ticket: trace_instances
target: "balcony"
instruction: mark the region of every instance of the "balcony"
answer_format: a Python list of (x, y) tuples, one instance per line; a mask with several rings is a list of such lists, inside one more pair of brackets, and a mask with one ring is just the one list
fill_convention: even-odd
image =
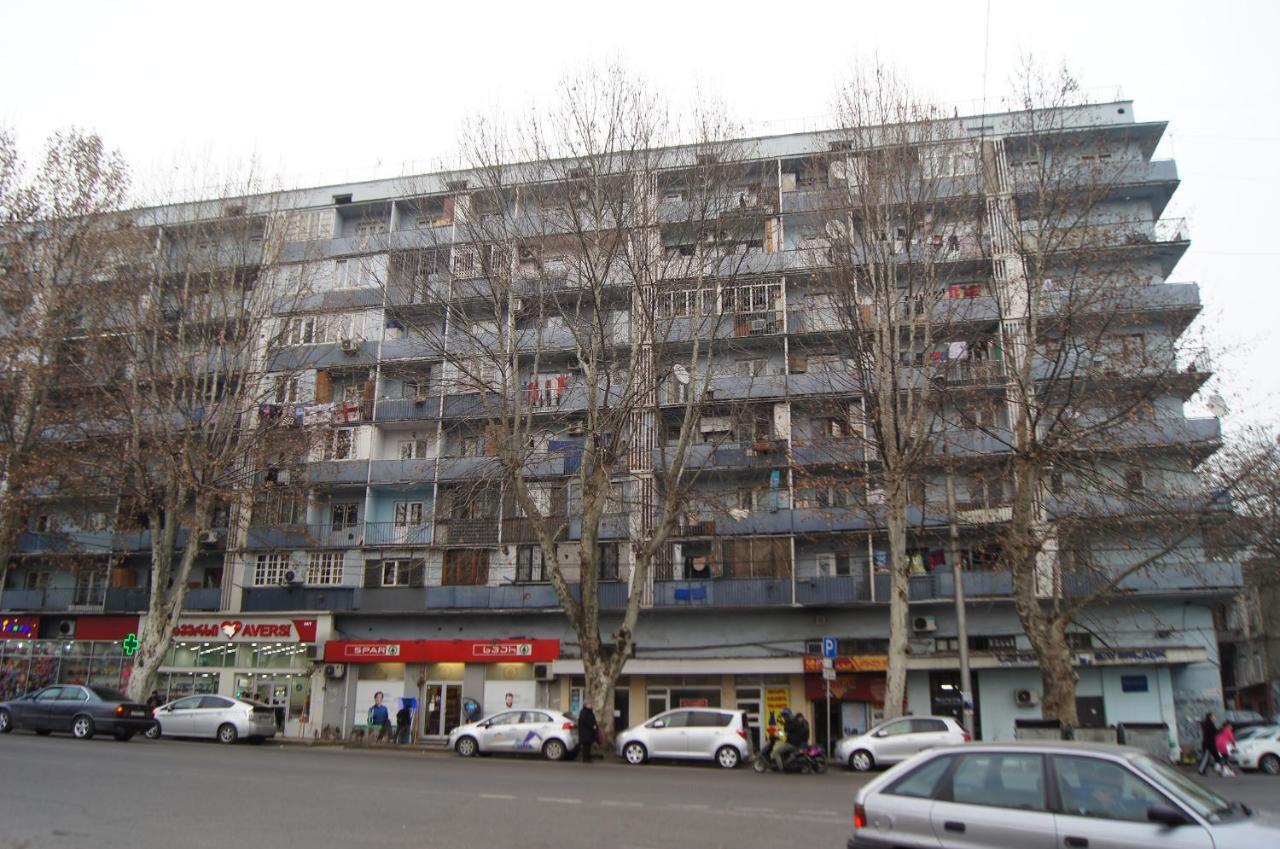
[(287, 525), (252, 527), (248, 529), (246, 544), (247, 550), (301, 550), (321, 548), (345, 548), (429, 545), (432, 540), (432, 529), (429, 522), (409, 524), (390, 522), (367, 522), (347, 525), (317, 524), (313, 525)]
[(436, 470), (436, 461), (433, 457), (421, 459), (387, 460), (372, 460), (369, 465), (369, 482), (375, 484), (398, 483), (416, 483), (434, 480)]
[(363, 485), (368, 482), (369, 461), (362, 459), (347, 460), (317, 461), (303, 464), (303, 473), (307, 482), (315, 484), (338, 484)]
[(741, 579), (660, 581), (654, 582), (654, 606), (660, 608), (694, 607), (743, 608), (786, 605), (791, 604), (791, 581), (786, 578), (751, 578)]
[(439, 418), (440, 410), (440, 395), (430, 395), (415, 399), (384, 399), (376, 402), (376, 419), (381, 422), (416, 421), (434, 420)]
[(5, 589), (0, 595), (0, 609), (8, 611), (46, 611), (50, 612), (67, 611), (73, 604), (76, 594), (73, 589)]
[(436, 518), (435, 543), (442, 546), (488, 546), (497, 544), (499, 536), (499, 522), (496, 516), (477, 519), (467, 518)]
[(502, 474), (502, 468), (498, 458), (491, 456), (473, 456), (463, 457), (452, 456), (439, 458), (439, 480), (444, 481), (477, 480), (484, 479), (498, 481)]
[[(604, 513), (601, 517), (597, 531), (597, 537), (600, 541), (625, 540), (629, 538), (629, 515), (625, 513)], [(580, 515), (569, 518), (568, 539), (573, 540), (580, 540), (582, 533), (582, 521)]]
[(185, 595), (183, 605), (183, 610), (194, 611), (217, 611), (221, 609), (222, 589), (216, 588), (204, 588), (188, 590)]
[[(781, 439), (765, 438), (748, 442), (697, 443), (689, 445), (686, 450), (684, 463), (686, 471), (743, 470), (774, 468), (787, 465), (787, 442)], [(674, 462), (674, 446), (653, 449), (652, 460), (654, 467), (666, 469)]]
[(241, 610), (245, 612), (306, 611), (349, 611), (354, 609), (357, 589), (353, 587), (299, 587), (246, 587), (243, 591)]
[(150, 593), (146, 588), (112, 588), (106, 590), (102, 609), (106, 613), (138, 613), (146, 611), (149, 603)]
[(363, 543), (365, 547), (389, 546), (394, 547), (412, 547), (429, 545), (432, 541), (432, 525), (428, 522), (413, 524), (389, 522), (366, 522), (364, 526), (364, 536)]

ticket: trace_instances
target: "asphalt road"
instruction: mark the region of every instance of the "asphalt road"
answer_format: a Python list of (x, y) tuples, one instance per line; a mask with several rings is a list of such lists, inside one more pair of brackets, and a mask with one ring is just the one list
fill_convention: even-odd
[[(0, 849), (77, 847), (147, 849), (257, 847), (463, 849), (518, 847), (654, 849), (661, 847), (842, 847), (849, 831), (853, 793), (867, 777), (836, 770), (824, 776), (756, 775), (746, 768), (730, 772), (708, 766), (557, 763), (515, 758), (460, 759), (450, 754), (272, 745), (250, 746), (168, 740), (119, 743), (108, 738), (83, 741), (17, 732), (0, 738)], [(1259, 809), (1280, 811), (1280, 778), (1248, 774), (1235, 779), (1209, 779), (1210, 785)]]

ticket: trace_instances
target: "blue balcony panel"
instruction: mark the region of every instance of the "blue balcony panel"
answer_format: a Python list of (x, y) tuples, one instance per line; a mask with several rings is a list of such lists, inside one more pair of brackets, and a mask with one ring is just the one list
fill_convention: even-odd
[(242, 608), (244, 612), (300, 611), (348, 611), (354, 608), (356, 588), (351, 587), (246, 587), (243, 592)]

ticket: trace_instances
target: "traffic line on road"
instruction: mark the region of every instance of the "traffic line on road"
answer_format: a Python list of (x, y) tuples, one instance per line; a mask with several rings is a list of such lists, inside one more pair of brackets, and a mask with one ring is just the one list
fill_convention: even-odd
[(705, 804), (668, 803), (665, 807), (672, 809), (702, 811), (708, 810), (710, 806)]
[(582, 804), (582, 799), (575, 798), (555, 797), (536, 797), (536, 801), (549, 803), (570, 804)]
[(644, 803), (636, 801), (603, 800), (599, 803), (603, 806), (614, 807), (620, 807), (637, 808), (644, 807)]
[(481, 798), (499, 800), (515, 800), (517, 797), (513, 795), (505, 794), (481, 793), (477, 796)]

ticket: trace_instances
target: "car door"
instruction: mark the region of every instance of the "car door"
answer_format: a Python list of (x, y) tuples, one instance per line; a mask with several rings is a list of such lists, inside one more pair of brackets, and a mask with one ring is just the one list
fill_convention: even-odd
[(686, 734), (686, 749), (690, 758), (713, 758), (723, 734), (724, 728), (730, 723), (730, 714), (707, 710), (695, 710), (690, 712)]
[(231, 719), (230, 711), (234, 708), (236, 703), (224, 697), (210, 695), (200, 696), (198, 706), (189, 712), (188, 720), (190, 730), (186, 732), (194, 736), (209, 737), (215, 737), (218, 729), (223, 723)]
[(1053, 849), (1057, 846), (1055, 817), (1048, 804), (1043, 755), (1018, 752), (983, 752), (960, 755), (930, 812), (934, 835), (943, 849)]
[(551, 716), (541, 711), (522, 711), (513, 745), (515, 751), (523, 753), (540, 753), (543, 745), (550, 735), (554, 727)]
[(202, 696), (190, 696), (178, 700), (169, 704), (156, 714), (160, 723), (162, 734), (173, 736), (194, 736), (195, 716), (201, 700)]
[(1059, 847), (1097, 849), (1133, 849), (1156, 846), (1167, 849), (1210, 849), (1214, 844), (1208, 830), (1196, 823), (1172, 827), (1148, 821), (1148, 811), (1154, 807), (1179, 808), (1163, 793), (1144, 778), (1119, 762), (1096, 757), (1055, 755), (1051, 759), (1051, 767), (1058, 795), (1056, 826)]
[(496, 715), (487, 721), (481, 732), (481, 747), (483, 751), (492, 752), (509, 752), (515, 749), (517, 735), (519, 731), (520, 711), (509, 711)]
[(74, 716), (87, 708), (89, 700), (89, 693), (81, 686), (64, 686), (57, 699), (52, 702), (48, 714), (48, 726), (56, 730), (69, 730)]
[(911, 723), (914, 751), (923, 751), (937, 746), (948, 745), (951, 741), (947, 724), (940, 719), (926, 718), (912, 718)]
[(689, 711), (678, 710), (659, 715), (648, 724), (651, 757), (682, 758), (688, 755), (686, 740), (688, 732)]
[(872, 733), (875, 743), (874, 757), (878, 763), (891, 763), (900, 761), (916, 753), (916, 742), (912, 736), (912, 720), (904, 718), (886, 723)]
[(63, 688), (62, 686), (50, 686), (37, 693), (26, 715), (26, 725), (34, 729), (46, 730), (54, 728), (54, 707), (60, 698)]

